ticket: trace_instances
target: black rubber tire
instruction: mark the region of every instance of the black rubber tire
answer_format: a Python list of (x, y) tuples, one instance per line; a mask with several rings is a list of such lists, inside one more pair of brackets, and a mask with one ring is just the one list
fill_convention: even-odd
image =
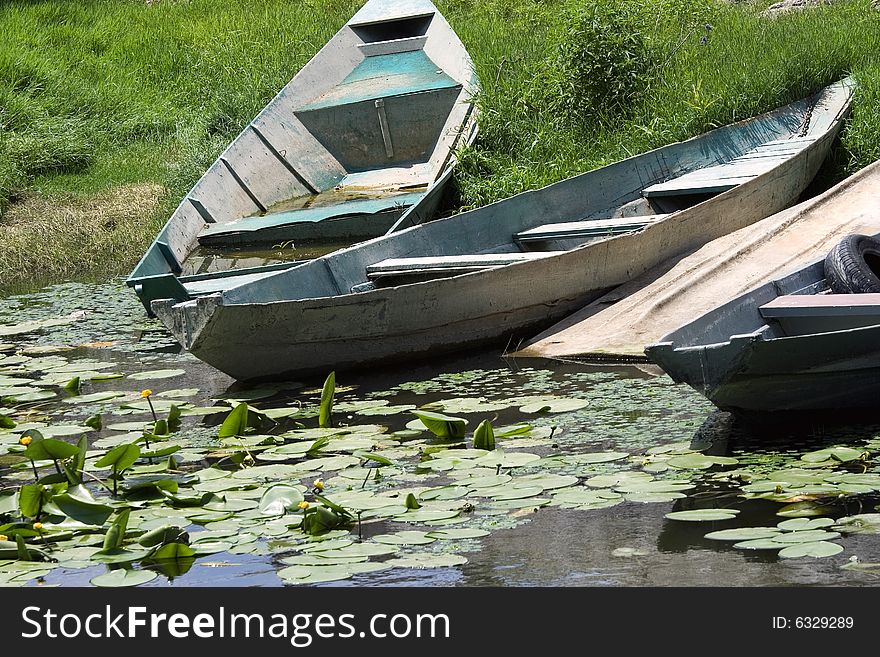
[(833, 293), (841, 294), (852, 293), (880, 293), (880, 241), (866, 235), (852, 234), (842, 239), (827, 255), (824, 264), (824, 271), (826, 280)]

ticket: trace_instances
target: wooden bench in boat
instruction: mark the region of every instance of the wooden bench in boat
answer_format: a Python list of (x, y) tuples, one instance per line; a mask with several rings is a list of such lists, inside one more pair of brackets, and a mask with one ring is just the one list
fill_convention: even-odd
[[(345, 217), (364, 216), (366, 221), (371, 217), (390, 212), (400, 213), (417, 201), (424, 195), (420, 192), (394, 193), (374, 198), (359, 198), (328, 205), (317, 205), (257, 216), (247, 217), (230, 222), (207, 224), (198, 237), (199, 243), (205, 246), (219, 246), (271, 242), (286, 238), (285, 229), (298, 225), (312, 225)], [(297, 235), (292, 237), (300, 237), (306, 229), (300, 227)], [(326, 228), (322, 228), (324, 234), (330, 231)], [(359, 234), (354, 229), (352, 234)]]
[(620, 234), (639, 230), (664, 218), (667, 214), (650, 215), (598, 220), (591, 220), (555, 223), (540, 226), (517, 233), (514, 237), (515, 241), (520, 244), (566, 239), (575, 239), (607, 236)]
[(369, 279), (375, 281), (392, 278), (401, 279), (427, 280), (432, 278), (447, 277), (504, 266), (515, 263), (543, 258), (564, 253), (564, 251), (547, 251), (545, 252), (510, 253), (479, 254), (401, 258), (390, 258), (368, 266), (366, 270)]
[(646, 187), (642, 193), (645, 198), (721, 193), (770, 171), (815, 141), (814, 137), (801, 137), (790, 139), (783, 139), (767, 142), (748, 152), (725, 163), (695, 170), (667, 181)]
[(762, 317), (779, 323), (787, 335), (799, 335), (844, 330), (880, 324), (880, 294), (793, 294), (780, 296), (758, 309)]

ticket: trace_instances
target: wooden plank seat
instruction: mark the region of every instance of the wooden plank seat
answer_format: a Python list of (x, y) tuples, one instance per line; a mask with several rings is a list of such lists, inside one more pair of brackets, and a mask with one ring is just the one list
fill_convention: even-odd
[(646, 187), (642, 193), (645, 198), (699, 194), (712, 194), (721, 193), (774, 169), (793, 155), (813, 143), (815, 139), (811, 137), (769, 141), (725, 163), (696, 170), (666, 181)]
[(557, 255), (565, 251), (549, 251), (545, 252), (478, 254), (446, 256), (412, 257), (408, 258), (390, 258), (366, 267), (368, 279), (375, 281), (386, 279), (426, 279), (451, 276), (505, 266), (511, 264)]
[(610, 219), (578, 221), (547, 224), (517, 233), (514, 237), (515, 241), (520, 244), (565, 239), (573, 239), (608, 236), (639, 230), (664, 218), (668, 214), (655, 214), (653, 215), (639, 216)]
[[(360, 215), (374, 215), (408, 207), (424, 196), (422, 191), (408, 193), (396, 193), (376, 198), (359, 198), (328, 205), (317, 205), (257, 216), (247, 217), (230, 222), (207, 224), (198, 237), (199, 243), (203, 245), (221, 245), (255, 240), (260, 232), (271, 234), (285, 226), (308, 223), (314, 224), (319, 222)], [(269, 239), (276, 239), (273, 234)]]
[(787, 335), (802, 335), (814, 333), (843, 330), (874, 325), (880, 323), (880, 294), (794, 294), (780, 296), (758, 309), (762, 317), (779, 323)]
[(444, 72), (421, 50), (408, 51), (374, 55), (367, 57), (338, 85), (314, 101), (297, 109), (297, 112), (308, 112), (358, 103), (373, 99), (443, 90), (461, 88), (460, 84)]

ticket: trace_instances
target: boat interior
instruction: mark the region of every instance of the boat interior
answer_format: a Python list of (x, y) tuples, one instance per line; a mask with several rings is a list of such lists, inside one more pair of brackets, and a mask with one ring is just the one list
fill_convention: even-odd
[[(458, 141), (474, 137), (471, 96), (477, 82), (470, 60), (454, 33), (430, 2), (369, 2), (240, 134), (187, 195), (130, 279), (169, 274), (177, 276), (190, 294), (200, 294), (250, 280), (257, 269), (268, 272), (292, 266), (289, 256), (278, 251), (296, 251), (299, 243), (347, 239), (347, 244), (384, 233), (440, 179)], [(205, 287), (199, 279), (225, 271), (233, 278)], [(237, 252), (248, 249), (246, 258)]]

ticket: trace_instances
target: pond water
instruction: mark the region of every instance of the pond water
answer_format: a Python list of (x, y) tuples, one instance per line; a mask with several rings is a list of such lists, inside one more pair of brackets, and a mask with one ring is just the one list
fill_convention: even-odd
[[(331, 428), (318, 428), (322, 381), (287, 382), (247, 389), (184, 352), (158, 323), (145, 317), (135, 296), (119, 282), (104, 284), (67, 284), (0, 300), (0, 414), (8, 419), (0, 434), (0, 532), (10, 540), (0, 545), (0, 585), (236, 586), (325, 585), (462, 586), (875, 585), (880, 574), (880, 473), (872, 457), (880, 450), (880, 426), (758, 425), (718, 412), (698, 394), (646, 368), (510, 360), (482, 352), (403, 369), (337, 375)], [(27, 428), (72, 444), (88, 436), (82, 488), (47, 481), (42, 512), (20, 517), (21, 499), (36, 479), (18, 439)], [(143, 455), (119, 478), (120, 496), (113, 498), (104, 487), (112, 472), (96, 463), (115, 447), (137, 442)], [(313, 537), (302, 530), (303, 516), (333, 509), (319, 495), (342, 507), (335, 520), (350, 520)], [(474, 449), (473, 435), (481, 420), (491, 420), (496, 449)], [(177, 431), (155, 431), (150, 401), (159, 420), (175, 405), (183, 414)], [(15, 560), (15, 534), (54, 561)], [(253, 428), (228, 431), (233, 408), (246, 401)], [(127, 507), (127, 525), (115, 545), (106, 542), (112, 524)], [(138, 544), (143, 535), (162, 527), (175, 529), (150, 546)], [(37, 461), (41, 478), (54, 473), (52, 460)], [(79, 395), (63, 388), (73, 377), (79, 377)], [(423, 422), (413, 412), (443, 413)], [(155, 434), (149, 447), (143, 440), (144, 429)]]

